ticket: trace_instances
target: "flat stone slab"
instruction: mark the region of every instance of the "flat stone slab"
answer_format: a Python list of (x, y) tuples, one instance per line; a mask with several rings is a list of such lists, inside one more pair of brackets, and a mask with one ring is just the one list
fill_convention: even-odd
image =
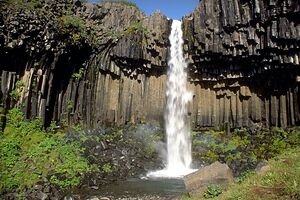
[(234, 182), (234, 180), (232, 172), (230, 168), (226, 164), (222, 164), (219, 162), (214, 162), (214, 163), (210, 165), (198, 170), (195, 172), (185, 176), (183, 180), (185, 185), (186, 189), (190, 196), (197, 196), (202, 195), (206, 191), (208, 186), (213, 185), (217, 185), (223, 188), (229, 184)]

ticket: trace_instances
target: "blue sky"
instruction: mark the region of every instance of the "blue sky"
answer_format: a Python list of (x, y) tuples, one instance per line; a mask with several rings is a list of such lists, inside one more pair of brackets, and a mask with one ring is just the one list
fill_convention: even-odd
[[(195, 8), (199, 1), (200, 0), (132, 0), (132, 2), (136, 3), (140, 9), (146, 13), (148, 15), (149, 15), (157, 10), (159, 10), (163, 13), (168, 17), (174, 19), (180, 19), (185, 15), (190, 14)], [(98, 0), (91, 0), (89, 1), (95, 2)]]

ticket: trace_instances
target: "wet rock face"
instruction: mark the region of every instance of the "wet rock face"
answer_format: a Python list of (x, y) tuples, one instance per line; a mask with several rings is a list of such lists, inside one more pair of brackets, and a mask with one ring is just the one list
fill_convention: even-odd
[(215, 127), (226, 126), (233, 127), (250, 126), (254, 123), (260, 123), (266, 126), (283, 126), (299, 124), (298, 76), (299, 72), (300, 40), (299, 1), (285, 0), (281, 1), (273, 0), (268, 1), (252, 0), (247, 1), (237, 0), (203, 0), (191, 15), (183, 18), (186, 56), (190, 62), (190, 84), (195, 94), (191, 112), (193, 127)]
[[(81, 123), (91, 127), (97, 127), (102, 124), (111, 125), (152, 120), (162, 121), (165, 102), (165, 88), (171, 21), (158, 12), (147, 17), (135, 7), (116, 3), (84, 4), (78, 1), (60, 0), (59, 2), (43, 1), (38, 5), (32, 5), (38, 9), (13, 9), (8, 6), (1, 6), (0, 27), (0, 55), (1, 105), (6, 111), (14, 105), (20, 106), (28, 118), (41, 117), (47, 125), (52, 120), (71, 123)], [(189, 108), (191, 124), (194, 129), (205, 127), (213, 128), (250, 126), (259, 122), (265, 126), (286, 126), (300, 124), (298, 84), (299, 80), (299, 45), (300, 31), (299, 14), (300, 6), (298, 1), (284, 0), (261, 1), (257, 0), (202, 0), (191, 15), (183, 19), (186, 58), (189, 62), (189, 87), (194, 93), (194, 98)]]

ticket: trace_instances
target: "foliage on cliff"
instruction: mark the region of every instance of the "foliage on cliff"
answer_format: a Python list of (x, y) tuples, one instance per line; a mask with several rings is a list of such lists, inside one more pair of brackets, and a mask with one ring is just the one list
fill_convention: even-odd
[[(74, 1), (66, 0), (61, 0), (61, 6), (55, 5), (53, 3), (41, 0), (9, 0), (4, 4), (6, 9), (11, 10), (10, 15), (18, 18), (20, 14), (21, 14), (24, 21), (24, 17), (29, 18), (25, 20), (31, 20), (32, 17), (40, 19), (34, 22), (50, 28), (48, 29), (54, 32), (56, 40), (64, 41), (73, 45), (79, 48), (85, 45), (83, 44), (93, 46), (99, 44), (101, 39), (97, 32), (98, 27), (91, 23), (87, 23), (80, 14), (75, 10), (82, 5), (77, 5), (72, 2)], [(144, 30), (140, 21), (129, 25), (124, 32), (125, 35), (135, 32)], [(114, 3), (133, 7), (138, 9), (137, 5), (131, 1), (121, 0), (111, 0), (109, 1), (100, 1), (100, 3)], [(27, 30), (23, 28), (21, 30), (16, 32), (16, 34), (22, 34), (22, 30)], [(35, 32), (36, 35), (39, 32)]]
[(93, 26), (88, 26), (80, 16), (76, 15), (76, 6), (71, 0), (60, 0), (59, 2), (55, 2), (39, 0), (9, 0), (3, 4), (4, 18), (3, 16), (5, 26), (3, 32), (7, 38), (8, 46), (12, 48), (19, 46), (31, 46), (30, 50), (40, 52), (44, 50), (48, 50), (53, 51), (61, 47), (72, 46), (80, 49), (85, 46), (92, 46), (97, 44), (98, 40)]
[(36, 11), (40, 11), (41, 8), (43, 8), (43, 2), (40, 0), (8, 0), (7, 2), (10, 7), (17, 10), (21, 10), (25, 11), (27, 10)]
[(133, 2), (129, 0), (101, 0), (98, 2), (103, 3), (109, 2), (111, 3), (115, 3), (123, 5), (135, 7), (135, 8), (139, 9), (136, 3)]
[(85, 23), (80, 17), (73, 15), (64, 15), (59, 18), (58, 19), (58, 30), (61, 36), (65, 37), (71, 44), (79, 46), (83, 43), (95, 44), (97, 41), (96, 34), (95, 36), (94, 30), (88, 29), (85, 24)]

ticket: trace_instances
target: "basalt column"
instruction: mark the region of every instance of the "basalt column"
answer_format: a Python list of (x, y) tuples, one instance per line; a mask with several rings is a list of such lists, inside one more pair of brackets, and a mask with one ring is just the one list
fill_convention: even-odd
[[(37, 10), (21, 10), (9, 5), (9, 0), (1, 5), (0, 23), (0, 113), (5, 113), (14, 106), (18, 106), (29, 120), (39, 116), (47, 126), (52, 120), (73, 124), (80, 123), (93, 128), (104, 124), (111, 125), (155, 120), (162, 121), (165, 102), (167, 63), (170, 44), (167, 38), (170, 34), (172, 21), (159, 12), (147, 17), (135, 7), (117, 3), (83, 4), (78, 1), (60, 0), (55, 2), (47, 1), (40, 5), (58, 20), (51, 20), (48, 15)], [(300, 2), (292, 0), (202, 0), (192, 14), (183, 18), (182, 22), (185, 58), (188, 62), (188, 88), (193, 91), (193, 99), (189, 106), (188, 113), (192, 128), (247, 127), (255, 123), (267, 126), (291, 126), (300, 124), (299, 96), (300, 70), (299, 66), (300, 48)], [(58, 23), (70, 18), (83, 22), (87, 31), (95, 33), (96, 41), (86, 39), (78, 41), (78, 35), (62, 31)]]
[[(1, 85), (0, 96), (0, 109), (4, 108), (5, 113), (14, 106), (19, 107), (28, 119), (40, 117), (46, 126), (53, 120), (59, 123), (75, 124), (79, 123), (88, 127), (123, 125), (127, 123), (135, 123), (154, 120), (163, 123), (163, 112), (165, 104), (165, 90), (167, 63), (169, 47), (168, 37), (171, 29), (171, 21), (159, 12), (147, 17), (136, 7), (116, 2), (108, 2), (96, 4), (82, 3), (69, 0), (59, 0), (59, 2), (46, 2), (40, 5), (55, 16), (57, 20), (51, 20), (42, 12), (31, 10), (24, 11), (5, 3), (1, 11), (0, 28), (0, 81)], [(84, 35), (79, 32), (72, 33), (72, 21), (76, 21), (81, 26), (85, 26)], [(92, 31), (94, 32), (93, 38), (80, 39)], [(61, 23), (66, 23), (61, 29)], [(65, 29), (70, 30), (64, 34)], [(64, 9), (68, 7), (68, 12)]]
[(243, 127), (247, 127), (257, 123), (267, 127), (274, 126), (286, 127), (299, 124), (299, 87), (300, 25), (300, 6), (299, 1), (281, 0), (260, 1), (256, 0), (243, 1), (239, 0), (202, 0), (191, 15), (184, 18), (184, 30), (186, 57), (190, 62), (190, 86), (194, 91), (194, 100), (190, 107), (190, 115), (193, 128), (212, 127), (218, 128)]

